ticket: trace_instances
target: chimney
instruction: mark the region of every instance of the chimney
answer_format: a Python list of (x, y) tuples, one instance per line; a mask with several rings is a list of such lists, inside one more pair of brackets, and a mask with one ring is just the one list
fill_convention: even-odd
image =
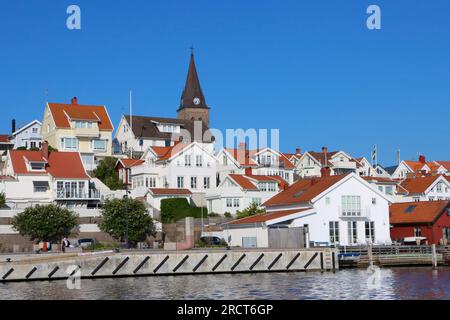
[(44, 141), (42, 145), (42, 147), (41, 152), (43, 157), (47, 160), (48, 160), (49, 154), (49, 146), (48, 141)]
[(327, 147), (322, 147), (322, 152), (323, 154), (327, 154), (328, 152), (328, 151)]
[(16, 132), (16, 120), (14, 119), (12, 119), (11, 126), (12, 124), (11, 131), (12, 129), (12, 133)]
[(247, 160), (246, 143), (244, 142), (240, 142), (242, 143), (239, 143), (236, 157), (238, 162), (241, 164), (244, 164), (248, 162)]
[(423, 164), (426, 164), (426, 159), (424, 155), (420, 155), (418, 161)]
[(322, 152), (324, 159), (324, 161), (323, 166), (327, 167), (328, 166), (328, 162), (327, 155), (328, 151), (327, 147), (322, 147)]
[(245, 175), (247, 176), (251, 176), (252, 174), (252, 167), (246, 167), (245, 170)]
[(74, 105), (78, 105), (78, 101), (77, 97), (73, 97), (71, 100), (71, 104)]
[(321, 177), (329, 177), (331, 175), (331, 171), (329, 167), (324, 167), (322, 168), (321, 169)]
[(301, 148), (296, 148), (296, 154), (299, 155), (301, 154)]

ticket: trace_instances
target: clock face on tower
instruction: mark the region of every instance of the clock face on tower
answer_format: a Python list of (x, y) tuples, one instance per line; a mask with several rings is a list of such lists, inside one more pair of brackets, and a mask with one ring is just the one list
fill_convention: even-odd
[(193, 102), (195, 105), (199, 105), (200, 103), (200, 99), (197, 97), (196, 96), (193, 100)]

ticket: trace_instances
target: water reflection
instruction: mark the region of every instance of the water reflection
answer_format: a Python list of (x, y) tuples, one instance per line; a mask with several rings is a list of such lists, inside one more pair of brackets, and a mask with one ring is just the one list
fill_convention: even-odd
[(328, 272), (284, 273), (233, 274), (133, 278), (82, 280), (82, 290), (67, 290), (65, 281), (16, 283), (6, 283), (0, 284), (0, 299), (72, 299), (76, 300), (89, 299), (106, 299), (110, 300), (125, 299), (141, 300), (150, 299), (279, 299), (287, 300), (310, 299), (450, 299), (450, 268), (442, 268), (435, 270), (428, 268), (382, 268), (380, 272), (380, 289), (369, 289), (367, 282), (370, 275), (364, 269), (342, 270), (335, 273)]

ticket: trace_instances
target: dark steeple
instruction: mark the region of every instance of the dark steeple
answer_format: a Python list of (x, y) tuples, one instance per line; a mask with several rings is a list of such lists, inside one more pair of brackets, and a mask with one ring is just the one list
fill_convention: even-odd
[(180, 105), (180, 109), (185, 108), (207, 108), (206, 102), (201, 88), (196, 68), (194, 59), (193, 48), (191, 48), (190, 62), (184, 90), (181, 97)]
[(199, 120), (204, 122), (209, 127), (209, 108), (206, 103), (204, 95), (201, 88), (196, 68), (194, 59), (193, 48), (191, 48), (190, 62), (184, 90), (181, 97), (180, 105), (177, 111), (179, 119), (190, 120)]

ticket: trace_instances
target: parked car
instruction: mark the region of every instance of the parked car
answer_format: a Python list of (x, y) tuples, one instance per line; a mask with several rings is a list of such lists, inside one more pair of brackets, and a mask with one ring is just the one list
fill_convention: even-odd
[(220, 245), (221, 243), (221, 239), (219, 237), (213, 236), (204, 236), (200, 238), (200, 241), (206, 244), (211, 245)]
[(96, 242), (95, 239), (91, 238), (80, 238), (82, 239), (78, 239), (78, 246), (84, 248), (93, 245), (95, 245)]

